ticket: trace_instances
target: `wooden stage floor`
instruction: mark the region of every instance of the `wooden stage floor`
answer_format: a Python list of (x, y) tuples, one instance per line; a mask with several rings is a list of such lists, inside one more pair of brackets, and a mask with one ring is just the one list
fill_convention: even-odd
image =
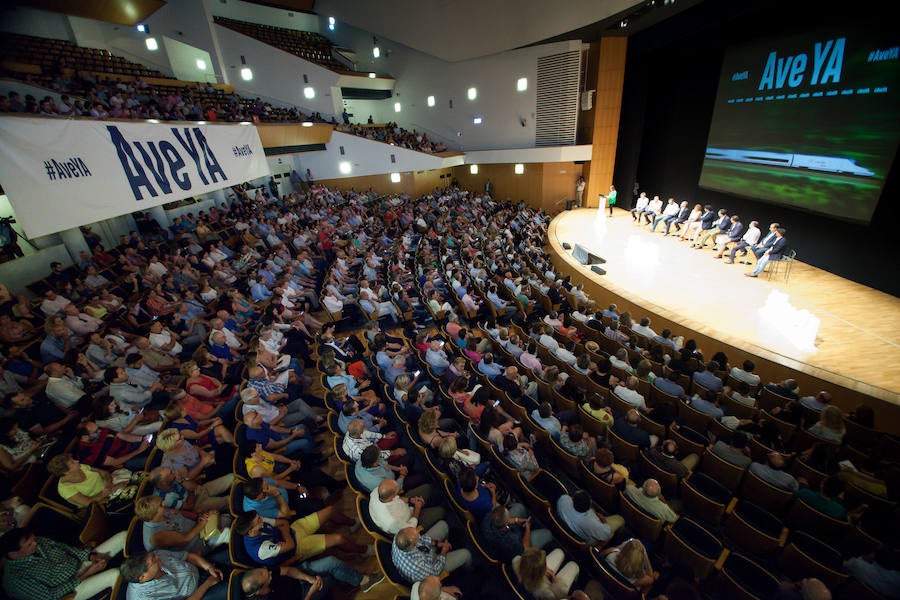
[(674, 236), (664, 237), (661, 225), (654, 234), (648, 227), (637, 227), (627, 211), (617, 209), (613, 218), (598, 218), (597, 209), (585, 208), (560, 213), (550, 224), (549, 238), (552, 248), (573, 266), (578, 264), (561, 243), (578, 244), (606, 259), (606, 275), (599, 276), (582, 266), (578, 270), (612, 292), (667, 319), (783, 365), (895, 404), (900, 404), (900, 353), (900, 299), (796, 261), (786, 284), (781, 277), (768, 280), (765, 273), (754, 279), (743, 276), (751, 266), (724, 263), (708, 248), (699, 251)]

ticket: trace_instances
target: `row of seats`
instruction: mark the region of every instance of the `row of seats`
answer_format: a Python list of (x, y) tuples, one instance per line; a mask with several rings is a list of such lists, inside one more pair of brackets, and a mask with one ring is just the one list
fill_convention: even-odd
[(267, 25), (258, 24), (215, 16), (213, 22), (248, 36), (309, 61), (314, 62), (331, 69), (340, 69), (344, 66), (332, 56), (332, 44), (323, 36), (317, 33)]

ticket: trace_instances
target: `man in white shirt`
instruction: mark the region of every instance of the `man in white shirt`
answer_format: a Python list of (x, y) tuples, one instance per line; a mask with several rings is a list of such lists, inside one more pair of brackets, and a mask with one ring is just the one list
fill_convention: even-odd
[(178, 335), (163, 327), (163, 324), (159, 321), (154, 321), (151, 326), (148, 338), (151, 345), (156, 348), (173, 356), (179, 356), (183, 350), (182, 346), (178, 341)]
[(652, 339), (657, 336), (656, 332), (649, 327), (651, 321), (649, 317), (643, 317), (638, 325), (633, 325), (631, 329), (634, 333), (645, 336), (648, 340)]
[(73, 408), (85, 416), (91, 408), (91, 397), (84, 392), (84, 384), (80, 377), (75, 377), (72, 369), (57, 362), (47, 364), (44, 370), (48, 377), (45, 392), (46, 396), (58, 406), (63, 409)]
[(218, 332), (222, 333), (225, 337), (227, 346), (235, 350), (245, 350), (246, 346), (236, 335), (236, 334), (226, 327), (223, 320), (217, 317), (212, 319), (210, 322), (211, 331), (210, 332), (209, 340), (212, 341), (213, 335)]
[(150, 257), (150, 261), (146, 269), (154, 276), (151, 278), (158, 280), (162, 280), (168, 272), (167, 267), (159, 261), (159, 257), (155, 254)]
[(416, 527), (420, 524), (424, 530), (429, 530), (433, 527), (447, 527), (446, 523), (442, 520), (445, 513), (443, 507), (438, 506), (425, 508), (426, 500), (421, 496), (411, 495), (405, 498), (399, 495), (399, 486), (395, 479), (385, 479), (370, 493), (369, 504), (369, 513), (374, 523), (383, 531), (392, 535), (407, 527)]
[(610, 355), (609, 358), (610, 362), (613, 366), (623, 370), (628, 373), (633, 373), (634, 371), (630, 364), (627, 361), (628, 354), (626, 349), (622, 348), (617, 350), (616, 355)]
[(553, 335), (553, 328), (549, 325), (545, 327), (544, 331), (537, 341), (542, 345), (550, 350), (550, 351), (555, 353), (561, 347)]
[(67, 305), (71, 304), (71, 300), (63, 296), (57, 294), (51, 289), (47, 289), (44, 294), (44, 299), (40, 306), (41, 311), (46, 315), (49, 316), (61, 314), (63, 310)]
[(663, 221), (668, 217), (674, 218), (679, 213), (679, 206), (673, 198), (669, 198), (662, 213), (653, 220), (651, 231), (654, 232), (658, 224)]
[(731, 369), (730, 375), (736, 379), (745, 382), (752, 387), (758, 386), (760, 382), (760, 376), (754, 373), (755, 365), (751, 360), (745, 360), (743, 363), (743, 369), (736, 366)]
[(242, 404), (242, 414), (246, 417), (248, 413), (253, 412), (258, 413), (264, 422), (271, 425), (279, 422), (286, 415), (288, 410), (286, 406), (276, 406), (262, 399), (255, 388), (245, 387), (240, 393)]
[(436, 375), (442, 375), (450, 365), (446, 352), (442, 348), (443, 342), (440, 340), (432, 340), (426, 354), (426, 361)]
[(663, 208), (663, 203), (659, 196), (655, 195), (645, 210), (643, 214), (646, 224), (649, 224), (659, 215)]
[(634, 222), (639, 222), (640, 217), (644, 210), (648, 207), (650, 200), (646, 193), (647, 192), (641, 192), (637, 200), (636, 204), (631, 210), (632, 217)]
[(629, 403), (642, 412), (648, 412), (644, 397), (637, 391), (638, 381), (637, 377), (633, 376), (629, 376), (624, 385), (620, 383), (614, 390), (614, 394), (621, 399)]
[(746, 256), (748, 251), (745, 248), (752, 247), (759, 242), (761, 231), (759, 227), (758, 221), (752, 221), (749, 226), (747, 231), (742, 238), (732, 249), (727, 260), (723, 261), (727, 264), (733, 264), (737, 252), (742, 250), (742, 256)]

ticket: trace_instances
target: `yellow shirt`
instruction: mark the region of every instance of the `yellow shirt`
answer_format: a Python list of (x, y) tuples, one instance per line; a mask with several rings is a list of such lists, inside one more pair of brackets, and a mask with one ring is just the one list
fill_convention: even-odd
[(60, 496), (76, 506), (80, 507), (84, 506), (69, 499), (79, 493), (86, 497), (91, 498), (102, 492), (105, 486), (105, 481), (99, 473), (87, 465), (81, 463), (80, 468), (85, 477), (84, 481), (75, 483), (59, 481), (58, 486), (58, 492)]
[(270, 453), (266, 452), (261, 452), (264, 457), (262, 460), (256, 460), (251, 457), (245, 458), (245, 464), (247, 471), (247, 473), (253, 477), (252, 472), (255, 467), (260, 467), (264, 469), (267, 475), (274, 475), (274, 468), (275, 462)]
[(613, 426), (614, 421), (613, 416), (608, 412), (606, 410), (600, 409), (595, 410), (591, 408), (589, 403), (585, 403), (581, 406), (583, 410), (601, 422), (607, 427)]

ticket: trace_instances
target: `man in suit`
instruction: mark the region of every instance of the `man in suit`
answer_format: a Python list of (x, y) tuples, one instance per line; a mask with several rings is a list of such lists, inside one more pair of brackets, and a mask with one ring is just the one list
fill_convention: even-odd
[(761, 234), (758, 221), (751, 221), (750, 225), (740, 241), (732, 247), (729, 257), (724, 262), (727, 264), (733, 264), (737, 251), (742, 251), (743, 256), (747, 256), (747, 249), (756, 245), (759, 241)]
[[(757, 260), (774, 244), (777, 237), (776, 232), (780, 226), (778, 222), (770, 224), (769, 233), (758, 243), (750, 246), (751, 251), (753, 252)], [(750, 264), (748, 261), (742, 264)]]
[(781, 260), (786, 251), (787, 241), (785, 235), (787, 231), (783, 228), (778, 228), (775, 233), (776, 237), (775, 241), (769, 249), (760, 256), (755, 269), (750, 273), (744, 273), (749, 277), (757, 277), (764, 270), (766, 265), (771, 261), (777, 260)]
[(744, 225), (739, 221), (739, 216), (735, 215), (731, 217), (731, 224), (727, 232), (716, 237), (716, 243), (718, 252), (715, 258), (720, 259), (723, 257), (725, 247), (729, 244), (737, 244), (742, 238), (744, 230)]
[(709, 238), (713, 238), (714, 241), (717, 235), (726, 233), (731, 225), (731, 221), (725, 209), (720, 209), (718, 212), (718, 221), (714, 224), (712, 228), (707, 230), (700, 236), (698, 242), (691, 246), (698, 249), (702, 249)]

